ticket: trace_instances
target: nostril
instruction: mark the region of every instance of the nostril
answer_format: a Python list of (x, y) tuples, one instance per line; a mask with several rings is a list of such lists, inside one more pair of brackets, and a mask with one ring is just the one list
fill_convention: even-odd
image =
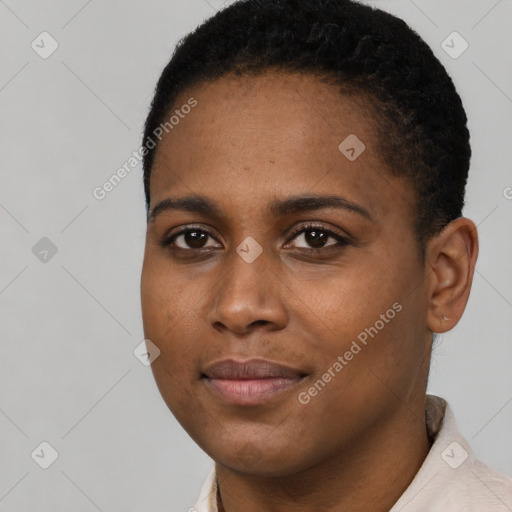
[(263, 320), (259, 320), (252, 322), (248, 327), (254, 326), (265, 325), (269, 323), (269, 321)]

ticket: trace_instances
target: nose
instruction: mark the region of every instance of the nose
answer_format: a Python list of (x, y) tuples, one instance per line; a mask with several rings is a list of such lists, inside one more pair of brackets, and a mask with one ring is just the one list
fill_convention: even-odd
[(223, 270), (223, 277), (216, 288), (208, 315), (208, 320), (213, 327), (220, 331), (230, 331), (237, 334), (247, 334), (256, 329), (262, 329), (269, 331), (281, 329), (286, 326), (288, 317), (282, 295), (284, 287), (277, 275), (277, 270), (272, 270), (264, 251), (255, 261), (249, 263), (234, 252), (226, 260)]

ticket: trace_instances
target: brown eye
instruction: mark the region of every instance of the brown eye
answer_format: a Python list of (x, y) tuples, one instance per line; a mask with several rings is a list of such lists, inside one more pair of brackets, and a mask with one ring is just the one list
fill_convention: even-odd
[(164, 247), (176, 248), (182, 250), (196, 250), (214, 247), (217, 248), (222, 246), (215, 240), (210, 232), (204, 229), (194, 228), (190, 228), (186, 229), (183, 229), (179, 232), (167, 237), (159, 243)]
[(337, 245), (343, 246), (349, 243), (347, 239), (327, 229), (316, 227), (309, 227), (298, 232), (293, 239), (293, 247), (297, 248), (318, 250), (328, 246)]
[(177, 241), (181, 237), (183, 237), (183, 242), (189, 247), (182, 247), (185, 248), (202, 248), (206, 243), (210, 234), (197, 230), (192, 231), (187, 231), (176, 238)]
[(316, 229), (309, 229), (304, 232), (304, 240), (311, 246), (315, 248), (320, 248), (325, 246), (329, 237), (326, 233), (320, 230)]

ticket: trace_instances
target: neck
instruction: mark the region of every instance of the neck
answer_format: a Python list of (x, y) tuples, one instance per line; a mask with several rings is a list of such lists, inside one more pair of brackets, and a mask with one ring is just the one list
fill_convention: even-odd
[(327, 460), (308, 468), (285, 476), (273, 477), (238, 472), (218, 463), (216, 470), (220, 498), (218, 502), (219, 512), (236, 512), (242, 510), (246, 512), (314, 512), (321, 510), (328, 512), (339, 512), (343, 511), (360, 512), (371, 510), (375, 512), (387, 512), (405, 491), (421, 466), (430, 448), (424, 417), (424, 408), (415, 411), (403, 406), (396, 416), (383, 425), (350, 443), (351, 447), (334, 454)]

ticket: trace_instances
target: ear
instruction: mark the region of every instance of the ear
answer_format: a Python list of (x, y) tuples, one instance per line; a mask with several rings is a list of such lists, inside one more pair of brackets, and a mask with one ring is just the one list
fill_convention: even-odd
[(426, 263), (429, 274), (427, 278), (428, 286), (428, 306), (427, 326), (433, 332), (442, 333), (451, 329), (457, 324), (465, 309), (468, 300), (473, 278), (478, 252), (478, 237), (476, 225), (469, 219), (461, 217), (448, 224), (441, 233), (432, 238), (428, 243), (426, 249)]

